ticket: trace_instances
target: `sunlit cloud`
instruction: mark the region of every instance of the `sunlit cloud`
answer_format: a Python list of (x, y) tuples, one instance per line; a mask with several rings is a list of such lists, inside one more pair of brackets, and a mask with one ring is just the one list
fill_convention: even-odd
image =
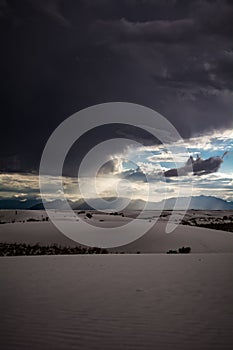
[[(232, 166), (233, 156), (233, 130), (214, 131), (211, 135), (196, 136), (184, 141), (184, 144), (188, 151), (188, 155), (191, 155), (195, 162), (196, 154), (201, 155), (206, 160), (207, 171), (201, 173), (201, 176), (194, 176), (192, 172), (185, 172), (183, 176), (167, 177), (166, 174), (177, 167), (182, 167), (187, 161), (187, 155), (180, 152), (180, 142), (169, 145), (169, 149), (166, 149), (166, 145), (157, 145), (138, 147), (128, 147), (120, 154), (112, 154), (112, 159), (103, 165), (100, 169), (96, 178), (85, 177), (77, 178), (63, 176), (62, 181), (64, 193), (66, 198), (73, 201), (83, 198), (126, 197), (132, 199), (140, 199), (152, 201), (159, 201), (163, 199), (178, 196), (181, 189), (182, 195), (190, 195), (190, 189), (192, 186), (192, 195), (209, 195), (219, 197), (228, 200), (233, 200), (233, 170)], [(0, 176), (0, 198), (17, 198), (22, 201), (32, 198), (40, 199), (39, 182), (39, 178), (37, 174), (27, 173), (2, 173)], [(54, 176), (47, 176), (40, 180), (45, 182), (46, 188), (45, 196), (47, 200), (53, 200), (62, 198), (62, 193), (57, 192), (57, 186), (60, 182), (61, 178)], [(229, 151), (213, 172), (209, 171), (208, 166), (208, 159), (220, 159), (225, 151)]]

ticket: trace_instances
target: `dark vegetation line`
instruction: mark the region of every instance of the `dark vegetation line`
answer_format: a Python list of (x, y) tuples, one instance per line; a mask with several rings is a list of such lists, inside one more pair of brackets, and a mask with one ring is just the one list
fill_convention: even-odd
[(17, 256), (52, 255), (65, 255), (70, 254), (68, 255), (77, 254), (108, 254), (108, 250), (104, 248), (92, 247), (87, 248), (78, 246), (76, 247), (63, 247), (55, 244), (43, 246), (39, 245), (40, 244), (31, 245), (23, 243), (0, 243), (0, 256)]
[(233, 222), (227, 223), (222, 222), (218, 223), (197, 223), (197, 222), (193, 220), (192, 222), (195, 224), (190, 224), (189, 222), (183, 221), (182, 223), (183, 225), (187, 225), (195, 227), (199, 227), (211, 229), (218, 230), (220, 230), (229, 232), (233, 232)]
[(212, 229), (225, 231), (229, 232), (233, 232), (233, 223), (217, 223), (219, 224), (214, 223), (211, 223), (207, 224), (199, 224), (196, 226), (201, 227)]
[[(75, 247), (65, 247), (55, 244), (43, 246), (36, 244), (32, 245), (24, 243), (7, 243), (3, 242), (5, 243), (0, 243), (0, 256), (27, 256), (50, 255), (63, 255), (96, 254), (107, 254), (111, 253), (106, 249), (104, 248), (94, 247), (83, 247), (79, 246)], [(191, 247), (183, 247), (176, 250), (169, 250), (166, 254), (186, 254), (191, 252)], [(116, 252), (110, 254), (118, 254), (117, 250)], [(137, 251), (136, 254), (140, 254), (140, 251)], [(124, 252), (120, 252), (120, 254), (124, 254)]]

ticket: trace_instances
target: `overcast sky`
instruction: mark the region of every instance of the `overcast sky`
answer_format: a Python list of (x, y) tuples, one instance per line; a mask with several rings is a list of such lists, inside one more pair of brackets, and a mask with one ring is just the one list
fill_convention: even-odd
[[(132, 102), (150, 107), (165, 116), (177, 129), (185, 139), (199, 135), (206, 135), (214, 131), (231, 130), (233, 126), (233, 25), (233, 2), (225, 0), (220, 1), (150, 0), (21, 0), (0, 0), (1, 53), (0, 57), (1, 127), (0, 150), (0, 169), (3, 173), (13, 172), (37, 172), (42, 150), (49, 136), (58, 125), (70, 115), (86, 107), (99, 103), (115, 101)], [(100, 128), (83, 138), (79, 144), (80, 153), (76, 157), (82, 157), (88, 149), (96, 143), (109, 137), (119, 136), (119, 130), (110, 127), (106, 130)], [(144, 139), (148, 145), (152, 143), (149, 135), (133, 130), (122, 129), (121, 134), (134, 135), (135, 139)]]

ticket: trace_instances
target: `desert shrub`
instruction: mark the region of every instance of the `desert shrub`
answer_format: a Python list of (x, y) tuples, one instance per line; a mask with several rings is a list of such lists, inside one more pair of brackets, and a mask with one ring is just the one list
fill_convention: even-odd
[(181, 222), (182, 225), (189, 225), (191, 224), (187, 221), (183, 220)]
[(108, 250), (104, 248), (101, 250), (101, 254), (108, 254)]
[(168, 252), (167, 250), (167, 254), (178, 254), (177, 250), (171, 250), (171, 248)]
[(101, 252), (101, 248), (97, 247), (94, 247), (93, 249), (93, 253), (96, 254), (100, 254)]
[(181, 247), (183, 248), (179, 248), (179, 253), (182, 254), (186, 254), (191, 252), (191, 248), (189, 247)]
[(171, 249), (165, 253), (169, 254), (178, 254), (178, 253), (182, 254), (186, 254), (191, 252), (191, 248), (189, 247), (181, 247), (183, 248), (179, 248), (177, 252), (177, 250), (173, 250)]

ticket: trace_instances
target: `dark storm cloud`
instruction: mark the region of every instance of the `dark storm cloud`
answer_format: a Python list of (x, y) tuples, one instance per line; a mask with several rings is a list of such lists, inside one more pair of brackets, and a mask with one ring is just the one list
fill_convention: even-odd
[[(138, 103), (155, 109), (171, 121), (184, 138), (207, 130), (230, 127), (232, 123), (232, 110), (233, 106), (232, 91), (233, 46), (232, 39), (233, 5), (231, 1), (201, 1), (103, 0), (96, 1), (50, 0), (0, 0), (0, 28), (1, 50), (0, 64), (1, 82), (0, 81), (2, 128), (0, 151), (1, 164), (9, 164), (7, 171), (20, 166), (20, 171), (37, 169), (42, 150), (49, 136), (62, 121), (76, 111), (94, 104), (115, 101), (124, 101)], [(99, 130), (92, 138), (91, 142), (83, 138), (80, 144), (81, 153), (85, 153), (94, 142), (105, 138), (105, 132)], [(138, 133), (138, 140), (148, 138)], [(117, 136), (115, 130), (107, 136)], [(10, 162), (6, 159), (18, 159)]]
[(199, 24), (203, 34), (211, 35), (212, 36), (215, 34), (219, 36), (228, 37), (232, 38), (233, 30), (232, 25), (233, 9), (233, 5), (232, 1), (223, 1), (220, 0), (216, 1), (201, 1), (193, 2), (191, 6), (194, 12), (194, 16)]
[(139, 43), (141, 42), (145, 43), (162, 42), (169, 43), (169, 42), (190, 40), (194, 36), (195, 30), (194, 23), (192, 19), (181, 19), (172, 21), (164, 20), (159, 20), (147, 22), (130, 22), (123, 18), (122, 19), (113, 21), (97, 21), (93, 27), (92, 31), (93, 30), (97, 39), (97, 43), (102, 44), (118, 42), (122, 43), (133, 42)]
[(28, 1), (33, 8), (38, 11), (43, 13), (48, 16), (52, 19), (56, 21), (58, 23), (64, 26), (69, 26), (70, 23), (69, 22), (64, 16), (61, 11), (60, 6), (61, 1), (57, 0), (28, 0)]
[(223, 158), (227, 152), (226, 151), (222, 157), (217, 156), (208, 158), (209, 159), (203, 159), (199, 157), (198, 157), (195, 161), (191, 155), (189, 159), (183, 167), (170, 169), (164, 172), (164, 176), (167, 177), (173, 177), (189, 175), (191, 173), (194, 175), (203, 176), (201, 175), (206, 175), (208, 174), (217, 172), (223, 162)]
[(0, 17), (4, 17), (7, 16), (8, 10), (7, 2), (4, 0), (0, 0)]
[(139, 127), (127, 125), (115, 127), (116, 137), (120, 137), (132, 140), (134, 140), (142, 145), (147, 146), (149, 146), (162, 143), (157, 139), (157, 138), (148, 131), (144, 130)]
[[(78, 172), (78, 169), (80, 162), (83, 158), (95, 145), (107, 140), (110, 138), (114, 139), (119, 138), (127, 139), (128, 147), (132, 144), (131, 140), (138, 142), (143, 145), (146, 146), (154, 145), (159, 143), (157, 139), (150, 133), (140, 128), (135, 126), (131, 126), (127, 124), (107, 124), (109, 125), (104, 125), (89, 131), (78, 140), (74, 144), (71, 148), (66, 158), (63, 169), (63, 174), (70, 176), (76, 176)], [(107, 152), (109, 157), (116, 155), (114, 154), (122, 153), (122, 149), (121, 142), (119, 142), (119, 147), (117, 148), (115, 142), (113, 148), (109, 145)], [(108, 162), (101, 170), (100, 168), (100, 173), (107, 173), (107, 169), (111, 169), (115, 162)], [(112, 172), (116, 171), (116, 169), (112, 168)], [(117, 160), (115, 164), (117, 166)]]
[[(232, 25), (232, 3), (221, 1), (194, 1), (192, 2), (170, 2), (169, 6), (160, 6), (159, 18), (151, 20), (151, 14), (142, 20), (128, 18), (96, 21), (93, 27), (93, 34), (97, 46), (108, 47), (114, 55), (119, 56), (119, 61), (123, 60), (129, 69), (125, 76), (125, 81), (129, 77), (133, 80), (132, 76), (137, 76), (137, 86), (132, 82), (133, 89), (141, 93), (140, 99), (149, 106), (156, 109), (170, 119), (183, 136), (188, 137), (193, 134), (209, 129), (229, 127), (232, 123), (232, 66), (233, 62), (232, 49), (232, 43), (228, 29)], [(158, 12), (158, 1), (153, 4)], [(147, 1), (148, 6), (152, 6), (152, 1)], [(123, 89), (128, 85), (127, 80)], [(187, 11), (182, 12), (182, 7)], [(182, 18), (178, 17), (182, 13)]]

